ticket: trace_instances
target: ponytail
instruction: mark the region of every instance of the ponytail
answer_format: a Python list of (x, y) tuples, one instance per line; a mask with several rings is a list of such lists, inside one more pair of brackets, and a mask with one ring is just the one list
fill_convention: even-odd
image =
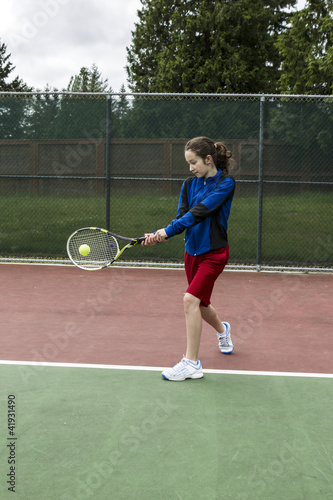
[(226, 147), (222, 142), (218, 142), (214, 144), (216, 152), (216, 161), (214, 157), (213, 157), (216, 167), (221, 169), (224, 173), (229, 173), (230, 160), (232, 156), (232, 154)]

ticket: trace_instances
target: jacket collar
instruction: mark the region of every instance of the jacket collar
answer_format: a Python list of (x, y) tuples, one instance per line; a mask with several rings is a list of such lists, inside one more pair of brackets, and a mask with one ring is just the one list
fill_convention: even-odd
[(222, 170), (220, 169), (219, 168), (216, 175), (211, 177), (198, 179), (201, 182), (206, 185), (209, 184), (213, 184), (217, 182), (223, 174)]

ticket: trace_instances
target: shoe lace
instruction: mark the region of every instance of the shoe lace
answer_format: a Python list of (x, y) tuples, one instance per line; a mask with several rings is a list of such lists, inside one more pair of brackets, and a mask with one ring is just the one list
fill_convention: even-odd
[(227, 335), (225, 333), (221, 334), (218, 333), (217, 336), (218, 336), (219, 344), (224, 347), (228, 347), (229, 345), (229, 339)]
[(180, 362), (178, 362), (175, 366), (174, 364), (173, 370), (178, 371), (182, 370), (185, 366), (186, 368), (186, 359), (187, 358), (183, 357)]

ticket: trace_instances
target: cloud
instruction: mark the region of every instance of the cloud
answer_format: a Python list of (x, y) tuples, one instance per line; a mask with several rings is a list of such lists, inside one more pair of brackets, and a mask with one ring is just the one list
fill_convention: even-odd
[(114, 91), (118, 91), (123, 83), (126, 84), (126, 74), (124, 68), (126, 64), (126, 48), (131, 42), (131, 32), (137, 19), (137, 10), (141, 8), (141, 0), (124, 0), (117, 2), (102, 0), (95, 2), (88, 0), (20, 0), (20, 2), (7, 2), (2, 8), (0, 23), (1, 42), (6, 43), (12, 64), (16, 67), (14, 76), (19, 75), (28, 85), (43, 89), (47, 83), (52, 87), (61, 89), (66, 87), (72, 75), (77, 74), (82, 66), (90, 67), (93, 63), (97, 64), (103, 78), (107, 78)]
[[(12, 77), (19, 75), (29, 86), (42, 89), (48, 84), (59, 89), (66, 88), (72, 75), (78, 74), (82, 66), (90, 67), (95, 62), (103, 78), (107, 78), (114, 91), (119, 91), (122, 84), (126, 84), (126, 47), (131, 44), (131, 34), (137, 21), (137, 11), (143, 7), (140, 0), (21, 0), (1, 2), (0, 32), (1, 42), (5, 43), (11, 56), (10, 60), (15, 67)], [(306, 0), (298, 0), (297, 9), (304, 7)]]

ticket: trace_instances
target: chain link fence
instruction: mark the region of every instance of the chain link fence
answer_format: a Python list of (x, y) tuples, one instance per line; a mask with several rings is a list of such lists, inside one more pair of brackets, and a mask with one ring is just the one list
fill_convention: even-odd
[[(69, 235), (78, 227), (101, 226), (126, 236), (138, 236), (165, 226), (175, 217), (181, 185), (189, 173), (184, 157), (184, 144), (189, 138), (204, 135), (224, 142), (233, 153), (234, 162), (233, 173), (237, 186), (230, 217), (228, 233), (231, 251), (230, 267), (265, 269), (284, 269), (333, 270), (333, 222), (332, 199), (333, 173), (333, 97), (318, 96), (198, 94), (78, 94), (61, 93), (0, 93), (0, 201), (1, 211), (0, 260), (67, 261), (66, 242)], [(134, 249), (124, 255), (134, 264), (182, 266), (184, 247), (183, 234), (162, 245)]]

